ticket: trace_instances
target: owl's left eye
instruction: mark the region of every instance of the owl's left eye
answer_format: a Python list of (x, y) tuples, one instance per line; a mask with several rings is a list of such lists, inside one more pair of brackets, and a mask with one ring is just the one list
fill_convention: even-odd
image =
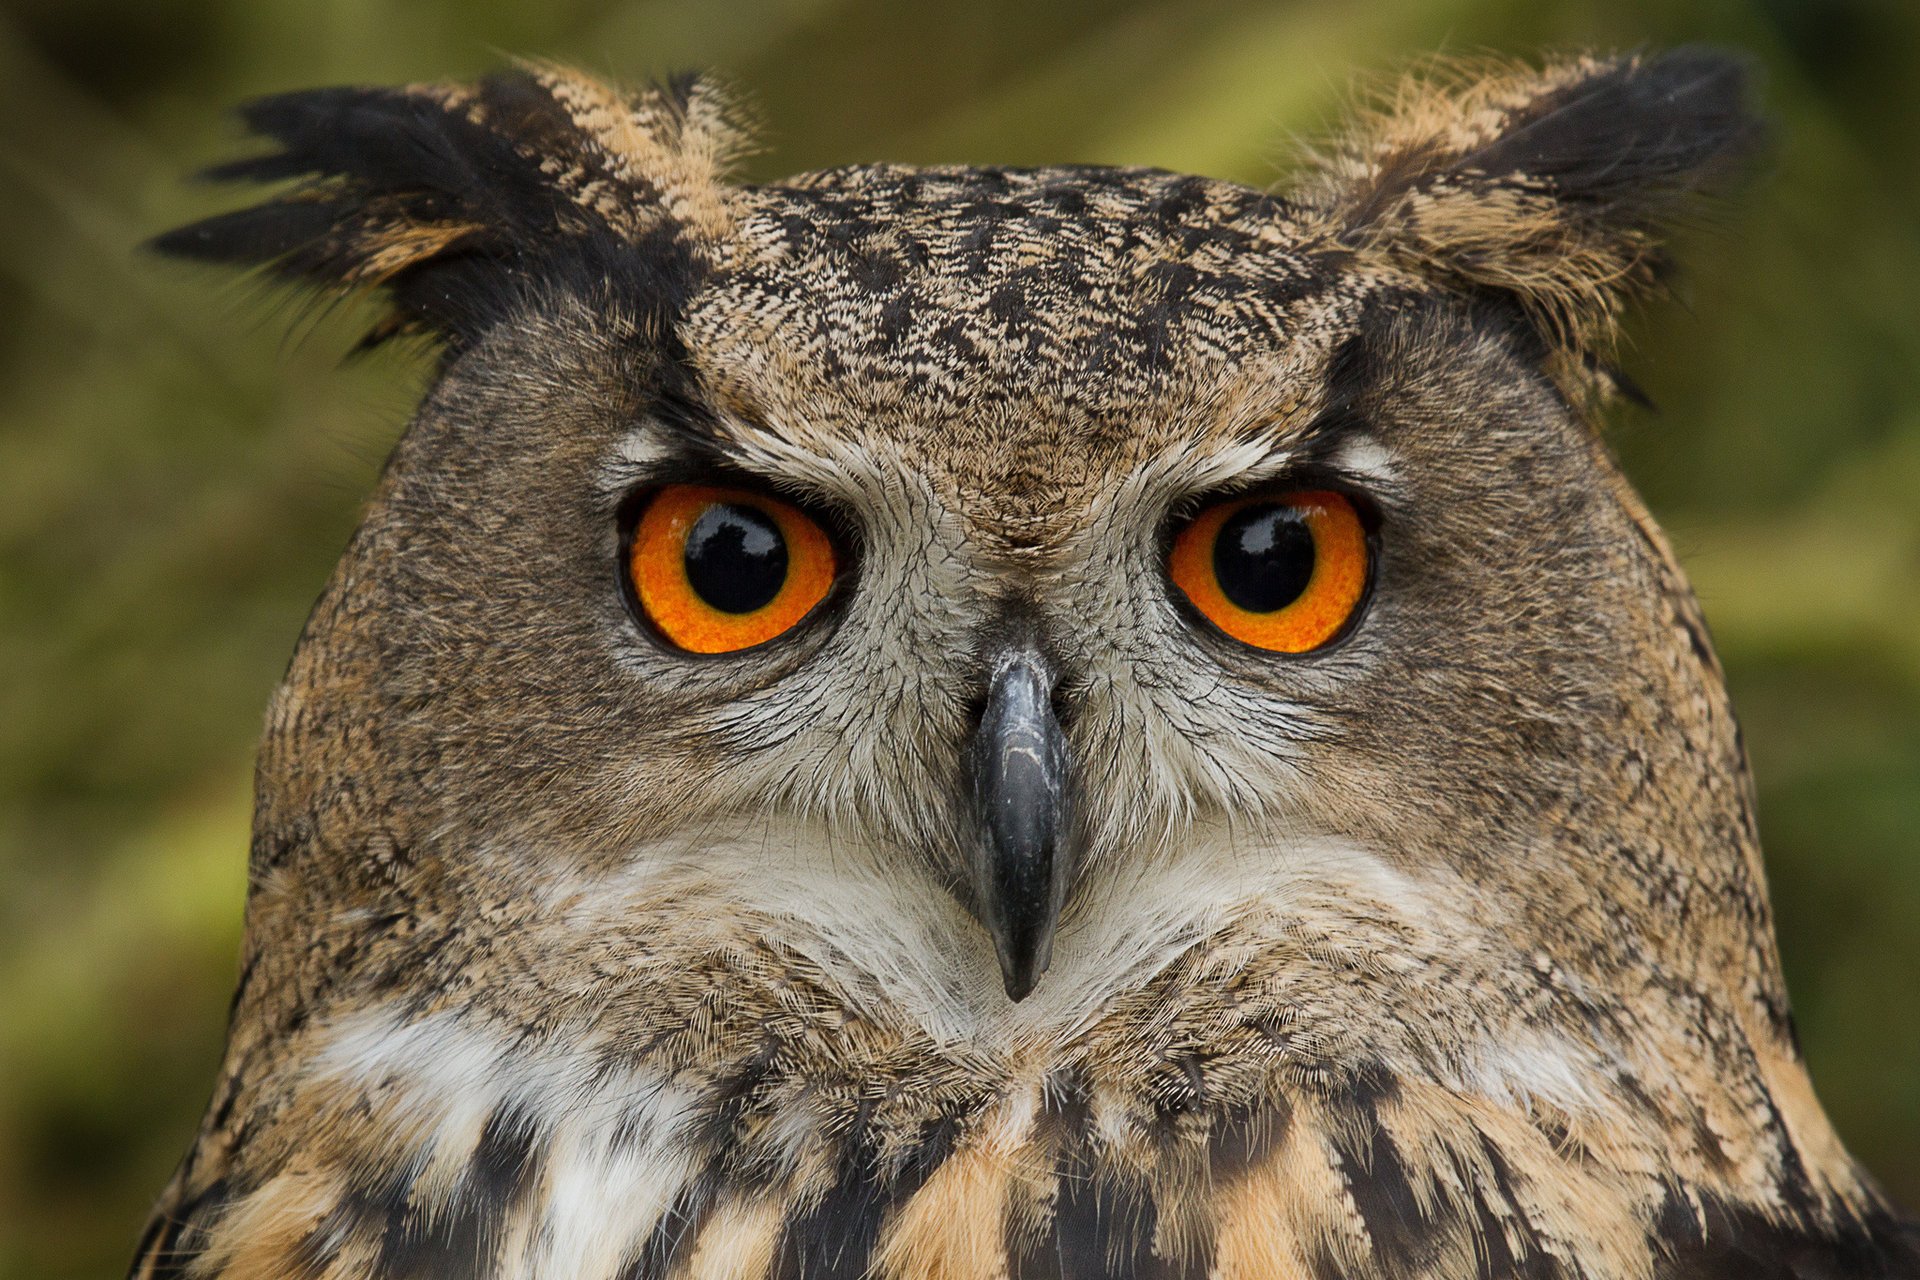
[(635, 524), (625, 558), (632, 595), (653, 630), (676, 648), (699, 654), (729, 653), (757, 646), (790, 631), (826, 597), (839, 567), (832, 542), (816, 522), (797, 507), (766, 494), (741, 488), (674, 483), (649, 494)]
[(1370, 544), (1366, 527), (1353, 499), (1333, 489), (1310, 489), (1229, 499), (1200, 510), (1175, 536), (1168, 564), (1171, 580), (1204, 617), (1223, 632), (1246, 645), (1275, 652), (1302, 654), (1324, 647), (1346, 631), (1364, 601), (1370, 576)]

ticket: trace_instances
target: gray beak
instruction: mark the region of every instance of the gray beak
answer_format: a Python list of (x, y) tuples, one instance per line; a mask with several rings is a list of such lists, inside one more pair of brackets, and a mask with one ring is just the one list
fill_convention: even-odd
[(972, 779), (978, 834), (969, 862), (978, 917), (994, 940), (1008, 996), (1017, 1001), (1029, 994), (1049, 964), (1053, 937), (1072, 869), (1069, 845), (1073, 821), (1067, 742), (1051, 706), (1052, 682), (1038, 653), (1022, 647), (1004, 653), (996, 663), (973, 746)]

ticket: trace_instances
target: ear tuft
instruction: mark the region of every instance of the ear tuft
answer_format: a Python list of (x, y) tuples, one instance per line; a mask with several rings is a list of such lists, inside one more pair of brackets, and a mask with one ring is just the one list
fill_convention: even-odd
[(652, 250), (690, 261), (725, 235), (731, 208), (725, 172), (744, 145), (725, 98), (707, 81), (685, 76), (631, 95), (562, 68), (529, 64), (470, 86), (320, 89), (260, 99), (240, 113), (249, 130), (278, 144), (272, 152), (214, 167), (205, 176), (217, 181), (294, 182), (291, 190), (260, 204), (198, 222), (158, 236), (150, 247), (171, 256), (262, 268), (281, 279), (340, 293), (382, 287), (392, 307), (368, 342), (407, 332), (429, 333), (457, 347), (498, 314), (500, 297), (575, 255)]
[(1749, 105), (1749, 74), (1742, 60), (1718, 51), (1687, 47), (1658, 56), (1580, 57), (1535, 69), (1507, 64), (1453, 65), (1407, 79), (1324, 155), (1302, 196), (1337, 241), (1441, 287), (1468, 295), (1500, 297), (1518, 306), (1547, 344), (1556, 373), (1572, 384), (1602, 389), (1622, 307), (1632, 298), (1658, 290), (1667, 273), (1664, 237), (1698, 202), (1736, 177), (1760, 148), (1765, 129)]

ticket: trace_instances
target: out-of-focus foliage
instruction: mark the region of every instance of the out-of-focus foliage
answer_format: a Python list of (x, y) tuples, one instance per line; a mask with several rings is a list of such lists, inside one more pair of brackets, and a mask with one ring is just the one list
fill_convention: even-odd
[(1781, 140), (1774, 167), (1717, 238), (1694, 237), (1685, 302), (1643, 316), (1628, 364), (1663, 410), (1620, 413), (1614, 437), (1689, 563), (1722, 646), (1754, 756), (1787, 969), (1815, 1078), (1843, 1134), (1900, 1197), (1920, 1202), (1920, 305), (1920, 8), (1901, 0), (1140, 0), (911, 5), (873, 0), (3, 0), (0, 10), (0, 813), (0, 1276), (110, 1276), (123, 1266), (144, 1208), (186, 1143), (215, 1067), (244, 894), (248, 760), (262, 705), (423, 372), (397, 355), (336, 365), (364, 315), (302, 321), (243, 285), (144, 259), (138, 240), (230, 198), (181, 181), (234, 144), (225, 108), (248, 95), (305, 85), (470, 76), (511, 52), (553, 56), (630, 79), (688, 66), (716, 67), (750, 92), (770, 126), (754, 176), (856, 160), (1149, 163), (1266, 184), (1297, 137), (1326, 124), (1355, 69), (1385, 70), (1424, 52), (1658, 45), (1702, 39), (1748, 48), (1763, 65)]

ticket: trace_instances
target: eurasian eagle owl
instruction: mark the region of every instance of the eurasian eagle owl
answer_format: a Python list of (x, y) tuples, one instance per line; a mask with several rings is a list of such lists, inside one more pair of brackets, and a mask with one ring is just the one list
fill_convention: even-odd
[(1884, 1277), (1920, 1275), (1912, 1234), (1842, 1149), (1816, 1101), (1789, 1028), (1741, 745), (1701, 615), (1668, 547), (1596, 433), (1596, 409), (1623, 385), (1608, 352), (1622, 307), (1664, 279), (1663, 229), (1752, 152), (1757, 131), (1737, 62), (1689, 51), (1419, 75), (1364, 116), (1283, 195), (1150, 169), (854, 166), (753, 186), (726, 177), (741, 141), (723, 96), (696, 78), (626, 94), (564, 69), (532, 65), (471, 85), (301, 92), (252, 104), (246, 120), (277, 146), (216, 175), (293, 184), (268, 202), (163, 236), (162, 250), (391, 300), (370, 341), (419, 334), (442, 353), (437, 375), (308, 625), (271, 711), (260, 760), (246, 948), (227, 1056), (203, 1127), (139, 1249), (138, 1276), (824, 1280)]

